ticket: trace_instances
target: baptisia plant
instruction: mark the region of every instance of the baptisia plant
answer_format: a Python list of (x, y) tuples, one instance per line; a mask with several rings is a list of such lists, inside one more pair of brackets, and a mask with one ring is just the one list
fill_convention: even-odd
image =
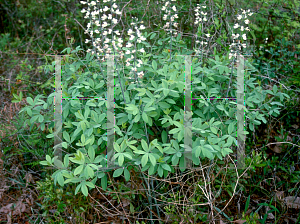
[[(153, 33), (145, 33), (143, 39), (136, 28), (137, 37), (130, 37), (126, 46), (121, 49), (116, 42), (111, 42), (113, 48), (109, 51), (108, 41), (104, 45), (102, 53), (112, 53), (114, 48), (119, 50), (120, 55), (125, 50), (124, 59), (130, 63), (129, 69), (117, 70), (115, 82), (115, 141), (114, 145), (115, 155), (115, 165), (119, 167), (114, 170), (113, 176), (117, 177), (123, 174), (127, 182), (130, 178), (130, 169), (148, 171), (149, 175), (167, 176), (179, 163), (182, 168), (184, 161), (184, 103), (185, 71), (189, 68), (184, 68), (185, 58), (164, 52), (149, 61), (143, 57), (148, 57), (145, 52), (141, 52), (142, 46), (151, 47), (148, 43), (143, 41), (148, 37), (153, 38)], [(96, 50), (93, 55), (89, 51), (83, 60), (72, 57), (81, 49), (79, 47), (71, 52), (73, 56), (66, 56), (66, 63), (62, 64), (63, 98), (87, 97), (87, 100), (63, 100), (62, 104), (63, 138), (63, 146), (65, 153), (64, 162), (59, 165), (53, 164), (54, 158), (48, 155), (40, 164), (58, 167), (57, 171), (51, 177), (62, 186), (68, 183), (78, 184), (75, 191), (75, 195), (80, 190), (84, 195), (88, 195), (88, 188), (94, 188), (97, 180), (101, 179), (101, 186), (105, 189), (107, 185), (107, 174), (111, 169), (105, 169), (105, 155), (101, 153), (106, 149), (107, 141), (107, 124), (106, 116), (107, 110), (105, 77), (108, 73), (105, 67), (101, 70), (102, 76), (93, 70), (99, 70)], [(210, 103), (205, 100), (198, 100), (195, 104), (192, 111), (193, 117), (192, 129), (193, 133), (192, 156), (193, 163), (197, 166), (204, 159), (222, 159), (232, 151), (236, 136), (236, 102), (224, 100)], [(237, 72), (235, 68), (230, 76), (228, 67), (230, 60), (225, 55), (221, 58), (217, 56), (207, 66), (201, 67), (196, 58), (192, 60), (193, 97), (198, 98), (223, 97), (224, 88), (220, 85), (232, 83), (235, 87)], [(265, 116), (277, 115), (284, 99), (288, 95), (280, 93), (275, 85), (272, 91), (256, 87), (255, 79), (250, 76), (256, 72), (255, 68), (246, 62), (245, 71), (246, 122), (250, 127), (265, 121)], [(19, 113), (26, 112), (30, 118), (24, 124), (38, 122), (42, 130), (48, 122), (52, 121), (49, 114), (54, 114), (50, 107), (53, 102), (54, 93), (47, 96), (47, 103), (42, 99), (43, 95), (38, 95), (34, 100), (27, 96), (28, 106), (23, 108)], [(135, 66), (131, 66), (131, 59), (136, 59), (136, 52), (143, 53), (141, 62), (132, 61)], [(236, 89), (231, 88), (227, 93), (229, 97), (236, 97)], [(143, 72), (142, 83), (139, 82), (136, 72)], [(269, 101), (264, 104), (267, 93), (275, 96)], [(129, 84), (127, 78), (133, 75), (136, 82)], [(95, 10), (96, 1), (86, 3)], [(106, 9), (95, 13), (88, 12), (95, 17), (108, 8), (103, 7)], [(180, 34), (171, 42), (180, 43)], [(51, 66), (47, 66), (46, 70), (54, 71), (54, 62)], [(53, 137), (53, 121), (48, 138)], [(133, 40), (136, 40), (133, 51), (129, 49)], [(114, 24), (113, 18), (110, 14), (106, 17)], [(105, 28), (102, 23), (94, 21), (96, 25)], [(178, 52), (182, 55), (191, 53), (190, 51)], [(116, 10), (114, 2), (110, 8)], [(97, 49), (101, 52), (102, 48), (97, 45)], [(135, 54), (134, 58), (128, 56), (133, 53)], [(172, 41), (170, 37), (163, 41)], [(100, 28), (102, 35), (106, 33)], [(113, 34), (112, 26), (109, 32)], [(128, 35), (134, 34), (131, 30)], [(170, 27), (173, 22), (171, 17)], [(65, 49), (70, 53), (71, 49)], [(102, 64), (106, 63), (107, 58)]]

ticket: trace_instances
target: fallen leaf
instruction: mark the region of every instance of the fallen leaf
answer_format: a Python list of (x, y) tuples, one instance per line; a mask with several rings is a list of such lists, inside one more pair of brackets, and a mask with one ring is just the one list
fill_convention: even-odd
[(291, 208), (300, 209), (300, 197), (299, 197), (290, 196), (288, 197), (283, 198), (283, 200), (286, 204), (288, 208)]

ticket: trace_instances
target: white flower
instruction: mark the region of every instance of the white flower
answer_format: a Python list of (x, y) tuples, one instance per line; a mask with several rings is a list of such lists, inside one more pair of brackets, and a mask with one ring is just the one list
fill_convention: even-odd
[(112, 15), (110, 13), (108, 16), (108, 19), (112, 19)]
[(139, 29), (142, 30), (146, 29), (145, 28), (144, 24), (143, 26), (142, 24)]
[(175, 11), (176, 11), (176, 7), (174, 6), (171, 8)]
[(141, 64), (143, 64), (142, 60), (139, 59), (138, 62)]
[(251, 30), (247, 27), (247, 28), (244, 29), (248, 31), (249, 31)]
[(241, 27), (241, 31), (244, 31), (244, 27), (242, 25)]
[(109, 9), (106, 5), (103, 10), (105, 12), (109, 10)]
[(238, 15), (237, 19), (239, 20), (242, 19), (242, 15)]
[(133, 32), (130, 28), (128, 31), (128, 35), (131, 35)]
[(118, 23), (118, 20), (115, 18), (113, 18), (112, 21), (115, 25), (116, 24)]
[(127, 48), (131, 48), (129, 47), (134, 46), (130, 43), (127, 43), (126, 46)]
[(128, 50), (124, 53), (127, 54), (129, 55), (131, 53), (130, 50)]
[(118, 38), (118, 42), (123, 43), (123, 40), (120, 38)]
[(142, 49), (138, 50), (142, 53), (144, 53), (145, 52), (144, 48), (140, 48)]
[(164, 5), (162, 8), (163, 11), (167, 9), (166, 8)]
[(205, 17), (204, 16), (203, 21), (207, 21), (207, 18)]
[(143, 78), (144, 74), (142, 70), (141, 72), (138, 73), (139, 78)]
[(202, 6), (202, 8), (206, 8), (206, 6)]
[(128, 61), (126, 64), (127, 67), (131, 65)]
[(104, 29), (107, 25), (108, 27), (108, 23), (106, 22), (105, 21), (102, 25), (102, 26)]
[(233, 34), (234, 37), (232, 38), (237, 39), (239, 36), (239, 34), (235, 34), (237, 35)]
[(210, 37), (210, 34), (204, 34), (208, 37)]
[(243, 48), (246, 48), (246, 44), (242, 44)]
[(85, 42), (85, 43), (89, 43), (91, 40), (86, 39)]
[(243, 34), (242, 36), (244, 40), (247, 40), (246, 34)]
[(96, 5), (96, 3), (97, 2), (93, 1), (90, 3), (92, 6)]
[(118, 8), (116, 11), (116, 14), (121, 15), (121, 10), (120, 12)]
[(115, 3), (111, 6), (114, 8), (118, 8), (118, 7)]
[(86, 11), (87, 10), (83, 9), (82, 8), (81, 13), (85, 13)]
[(234, 26), (234, 30), (235, 29), (239, 27), (239, 24), (237, 22)]
[(249, 24), (250, 21), (247, 19), (245, 21), (246, 24)]
[(86, 4), (88, 3), (84, 1), (80, 1), (81, 4)]
[(104, 13), (103, 16), (101, 18), (102, 20), (106, 20), (107, 18), (107, 17)]
[(132, 40), (136, 37), (134, 35), (131, 35), (129, 40)]
[(249, 13), (248, 16), (252, 16), (253, 14), (254, 13)]
[(119, 30), (115, 31), (113, 31), (117, 34), (115, 35), (120, 35)]

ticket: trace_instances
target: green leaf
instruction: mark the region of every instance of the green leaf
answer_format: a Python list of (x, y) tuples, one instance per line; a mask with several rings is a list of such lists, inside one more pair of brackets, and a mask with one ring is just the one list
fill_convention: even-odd
[(169, 134), (174, 134), (180, 131), (180, 128), (175, 128), (171, 130), (170, 129)]
[(35, 104), (34, 103), (32, 98), (30, 97), (28, 97), (26, 98), (28, 103), (31, 105)]
[(161, 165), (163, 169), (171, 172), (171, 169), (169, 165), (167, 164), (161, 164)]
[(124, 172), (125, 180), (128, 181), (130, 180), (130, 173), (126, 167), (124, 170)]
[(91, 145), (88, 150), (88, 154), (92, 162), (93, 160), (94, 162), (95, 155), (95, 151), (93, 147)]
[(51, 163), (51, 157), (48, 155), (46, 155), (46, 159), (51, 165), (52, 161)]
[(143, 139), (141, 141), (142, 147), (147, 153), (149, 151), (148, 146), (145, 140)]
[(163, 170), (161, 166), (159, 166), (158, 169), (158, 173), (161, 178), (163, 175)]
[(61, 173), (58, 173), (57, 176), (57, 180), (59, 184), (59, 185), (63, 187), (64, 185), (64, 179)]
[(70, 143), (70, 137), (67, 131), (64, 131), (63, 134), (64, 139), (69, 143)]
[(92, 168), (88, 165), (87, 164), (86, 169), (88, 174), (92, 179), (94, 176), (94, 172)]
[(82, 193), (86, 196), (88, 196), (88, 190), (86, 185), (84, 184), (86, 183), (82, 184), (81, 189)]
[(64, 158), (64, 166), (67, 167), (69, 166), (69, 157), (67, 154)]
[(211, 126), (210, 129), (214, 134), (217, 134), (217, 129), (216, 128)]
[(157, 70), (157, 64), (155, 60), (152, 61), (152, 66), (155, 71)]
[(81, 142), (84, 146), (85, 141), (86, 143), (85, 135), (83, 133), (81, 136)]
[(228, 133), (229, 135), (233, 132), (234, 128), (234, 122), (231, 122), (228, 127)]
[(120, 146), (115, 142), (114, 143), (114, 148), (117, 152), (121, 152)]
[(167, 141), (167, 132), (164, 130), (161, 135), (163, 143), (165, 144)]
[(62, 148), (63, 146), (66, 150), (68, 148), (68, 144), (66, 142), (62, 142)]
[(122, 166), (124, 161), (124, 155), (122, 154), (120, 154), (118, 160), (119, 166)]
[(81, 173), (83, 169), (83, 165), (78, 166), (74, 171), (74, 174), (75, 176)]
[(156, 158), (151, 154), (149, 154), (149, 157), (150, 161), (154, 167), (156, 164)]
[(277, 90), (277, 86), (275, 84), (273, 87), (273, 91), (276, 95), (278, 88)]
[(81, 183), (76, 187), (75, 192), (75, 196), (77, 194), (82, 185), (82, 183)]
[(120, 169), (116, 169), (113, 174), (113, 177), (118, 177), (122, 174), (124, 169), (122, 168), (118, 168)]
[(133, 121), (136, 123), (139, 122), (139, 121), (141, 117), (139, 113), (135, 116), (135, 117)]
[(148, 123), (148, 117), (146, 113), (144, 112), (143, 111), (142, 116), (143, 120), (147, 123)]
[(153, 33), (150, 37), (150, 39), (153, 39), (156, 35), (156, 33)]
[(213, 153), (209, 150), (211, 149), (203, 148), (202, 147), (202, 152), (204, 156), (205, 157), (206, 157), (212, 160), (214, 158)]
[(33, 116), (30, 120), (31, 125), (32, 124), (37, 120), (39, 115), (37, 115)]
[(52, 133), (48, 135), (47, 134), (46, 138), (53, 138), (54, 136), (54, 134)]
[(31, 117), (32, 115), (32, 110), (28, 107), (26, 107), (26, 110), (29, 116)]
[[(43, 106), (44, 109), (47, 109), (48, 105), (46, 102)], [(21, 93), (22, 93), (22, 92), (21, 91)]]
[(148, 154), (144, 154), (146, 155), (143, 155), (141, 161), (142, 167), (143, 167), (147, 164), (148, 160)]
[(85, 184), (90, 187), (92, 188), (96, 188), (95, 187), (94, 183), (90, 182), (86, 182)]

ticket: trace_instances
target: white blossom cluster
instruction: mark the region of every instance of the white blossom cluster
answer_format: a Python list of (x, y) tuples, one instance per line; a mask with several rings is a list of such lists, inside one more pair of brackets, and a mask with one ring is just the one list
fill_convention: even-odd
[[(171, 8), (171, 4), (170, 1), (166, 1), (164, 5), (161, 10), (165, 12), (164, 17), (163, 15), (163, 20), (167, 21), (167, 20), (171, 22), (166, 22), (166, 23), (163, 28), (171, 32), (171, 36), (173, 32), (172, 27), (173, 25), (176, 29), (178, 27), (178, 23), (176, 22), (175, 21), (175, 17), (177, 20), (178, 16), (176, 13), (173, 15), (172, 16), (172, 12), (176, 12), (177, 10), (175, 5), (174, 4)], [(176, 2), (176, 0), (171, 0), (171, 2)], [(177, 33), (175, 30), (174, 34), (177, 35)], [(162, 0), (164, 1), (166, 0)]]
[[(237, 50), (232, 49), (235, 46), (237, 46), (237, 48), (240, 52), (242, 49), (241, 47), (246, 48), (246, 44), (245, 43), (241, 43), (241, 40), (238, 40), (239, 37), (243, 37), (241, 38), (245, 41), (247, 40), (247, 36), (245, 32), (244, 34), (245, 31), (250, 31), (249, 27), (246, 27), (250, 22), (248, 18), (246, 17), (248, 16), (252, 16), (253, 13), (250, 13), (250, 9), (247, 11), (242, 9), (242, 13), (237, 16), (238, 21), (240, 21), (240, 24), (238, 23), (235, 24), (233, 28), (236, 29), (240, 28), (239, 29), (241, 32), (241, 36), (238, 32), (238, 30), (237, 29), (235, 35), (233, 32), (232, 36), (234, 41), (230, 46), (229, 48), (231, 49), (229, 54), (229, 60), (233, 55), (236, 59), (237, 55)], [(248, 15), (247, 14), (248, 12)]]
[[(113, 18), (113, 15), (121, 15), (122, 13), (119, 9), (117, 3), (116, 5), (116, 0), (103, 0), (103, 3), (110, 3), (109, 7), (106, 5), (99, 10), (99, 0), (95, 1), (88, 2), (86, 1), (80, 1), (81, 4), (88, 6), (87, 10), (82, 8), (81, 13), (85, 13), (84, 18), (89, 18), (91, 22), (87, 23), (87, 29), (85, 33), (89, 33), (92, 38), (94, 33), (99, 34), (103, 37), (101, 38), (94, 38), (93, 45), (96, 49), (98, 55), (105, 53), (106, 58), (115, 50), (117, 51), (122, 59), (124, 55), (131, 55), (131, 57), (126, 60), (126, 66), (131, 66), (130, 61), (136, 58), (132, 55), (137, 51), (143, 53), (145, 52), (144, 48), (138, 49), (131, 49), (132, 47), (136, 47), (136, 44), (131, 44), (135, 41), (139, 43), (147, 39), (141, 34), (140, 30), (144, 30), (146, 26), (142, 25), (138, 28), (136, 23), (132, 22), (131, 25), (134, 25), (135, 33), (132, 29), (128, 29), (127, 35), (130, 36), (129, 40), (123, 48), (123, 39), (116, 36), (120, 36), (120, 31), (118, 30), (113, 31), (114, 26), (120, 21), (120, 18)], [(130, 69), (133, 71), (137, 71), (137, 67), (139, 67), (143, 64), (142, 60), (137, 60), (138, 64)], [(88, 48), (87, 52), (92, 52), (94, 55), (96, 52)], [(141, 72), (137, 74), (141, 78), (145, 73)], [(86, 39), (84, 43), (88, 43), (92, 40)], [(101, 41), (105, 41), (102, 44), (105, 46), (101, 47)], [(92, 27), (92, 24), (96, 26), (96, 28)], [(111, 38), (107, 36), (111, 34)], [(106, 60), (103, 57), (102, 61)], [(125, 54), (123, 50), (126, 50)], [(113, 46), (113, 49), (110, 47)]]
[[(200, 4), (197, 4), (197, 6), (194, 11), (196, 12), (195, 15), (196, 16), (195, 21), (195, 25), (199, 24), (199, 22), (204, 23), (202, 22), (207, 22), (207, 16), (206, 18), (207, 12), (202, 11), (208, 7), (204, 5), (200, 6)], [(200, 41), (196, 39), (196, 44), (200, 43), (201, 45), (206, 45), (209, 43), (202, 41), (200, 42)], [(205, 35), (208, 39), (210, 36), (209, 32), (208, 34), (205, 34)], [(198, 37), (196, 34), (196, 38)]]

